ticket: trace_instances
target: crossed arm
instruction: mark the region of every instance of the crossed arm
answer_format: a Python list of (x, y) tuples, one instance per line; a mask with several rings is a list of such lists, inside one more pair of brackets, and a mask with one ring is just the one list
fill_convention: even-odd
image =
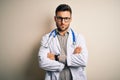
[[(80, 47), (76, 47), (74, 50), (73, 54), (80, 54), (82, 50), (82, 48)], [(48, 58), (52, 60), (55, 60), (55, 55), (53, 53), (49, 52), (47, 55)], [(62, 60), (60, 59), (62, 58), (66, 59), (66, 56), (64, 55), (60, 55), (59, 57), (58, 55), (58, 60)]]
[[(85, 67), (87, 62), (88, 53), (85, 42), (84, 37), (83, 39), (82, 36), (78, 36), (78, 37), (82, 37), (80, 38), (77, 39), (78, 43), (77, 41), (78, 44), (75, 46), (77, 46), (72, 53), (72, 54), (65, 56), (67, 55), (59, 55), (58, 57), (58, 61), (55, 60), (55, 53), (53, 53), (49, 52), (49, 49), (44, 47), (45, 46), (41, 46), (39, 53), (39, 57), (40, 61), (39, 59), (40, 65), (40, 67), (44, 69), (44, 70), (53, 71), (61, 71), (64, 67), (66, 63), (66, 61), (68, 66), (77, 67)], [(44, 38), (42, 42), (44, 45)], [(64, 62), (61, 62), (62, 59)]]

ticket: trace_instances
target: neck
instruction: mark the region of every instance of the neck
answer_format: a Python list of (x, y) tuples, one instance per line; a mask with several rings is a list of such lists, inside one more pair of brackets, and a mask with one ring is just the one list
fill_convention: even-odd
[(63, 36), (64, 36), (67, 31), (68, 30), (64, 31), (59, 31), (59, 34)]

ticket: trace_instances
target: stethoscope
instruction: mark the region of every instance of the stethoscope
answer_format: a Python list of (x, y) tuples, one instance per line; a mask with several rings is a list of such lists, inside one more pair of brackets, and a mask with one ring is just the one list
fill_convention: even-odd
[[(49, 47), (49, 44), (52, 39), (56, 37), (57, 33), (56, 29), (55, 29), (51, 31), (49, 36), (47, 42), (46, 42), (44, 47), (47, 48)], [(76, 44), (76, 39), (74, 31), (71, 29), (70, 28), (72, 35), (72, 39), (73, 43), (72, 43), (74, 47)]]

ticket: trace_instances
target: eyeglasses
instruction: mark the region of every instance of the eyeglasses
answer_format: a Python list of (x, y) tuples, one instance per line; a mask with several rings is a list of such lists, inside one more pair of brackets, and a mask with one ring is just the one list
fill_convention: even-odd
[(65, 22), (69, 22), (71, 18), (69, 17), (64, 17), (56, 16), (57, 21), (60, 22), (64, 20)]

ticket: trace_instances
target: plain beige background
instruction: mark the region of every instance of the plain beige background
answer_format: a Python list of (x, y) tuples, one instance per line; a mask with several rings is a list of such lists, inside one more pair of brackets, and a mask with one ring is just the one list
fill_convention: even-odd
[(44, 80), (44, 76), (45, 72), (39, 68), (37, 54), (38, 56), (38, 52), (40, 45), (40, 41), (43, 35), (48, 32), (55, 28), (54, 18), (54, 12), (56, 7), (61, 3), (68, 3), (71, 7), (73, 10), (73, 20), (71, 24), (73, 29), (77, 31), (78, 32), (83, 34), (86, 40), (87, 46), (89, 53), (88, 65), (86, 69), (88, 80), (120, 80), (120, 60), (119, 62), (120, 56), (120, 0), (0, 0), (0, 80)]

